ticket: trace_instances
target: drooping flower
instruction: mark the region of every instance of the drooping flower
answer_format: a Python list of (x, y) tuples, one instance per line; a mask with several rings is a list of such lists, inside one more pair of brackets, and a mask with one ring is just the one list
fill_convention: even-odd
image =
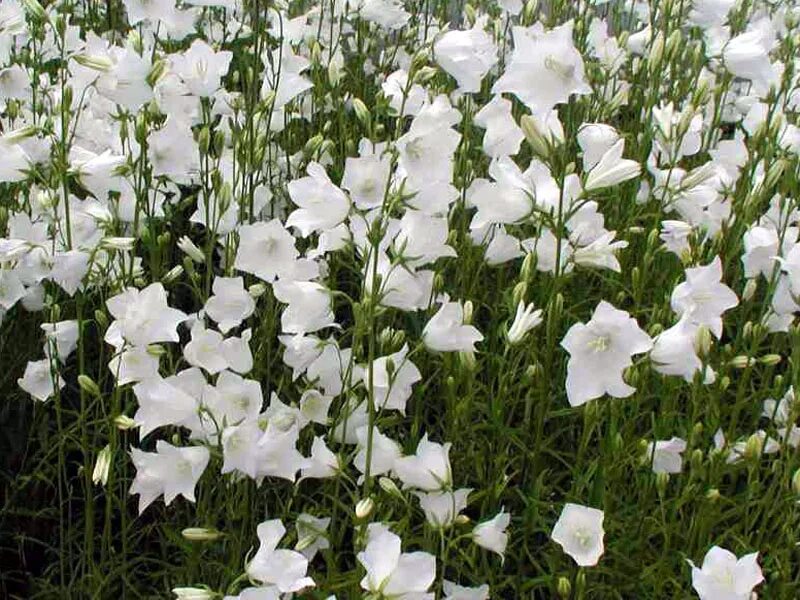
[(682, 464), (683, 460), (682, 453), (686, 450), (687, 444), (685, 440), (673, 436), (671, 439), (652, 442), (648, 445), (647, 451), (642, 460), (646, 464), (651, 465), (654, 473), (680, 473), (682, 469)]
[(501, 512), (488, 521), (480, 523), (472, 530), (472, 538), (475, 543), (480, 546), (497, 553), (503, 560), (508, 541), (508, 535), (506, 531), (510, 523), (510, 514), (501, 509)]
[(381, 523), (371, 523), (367, 530), (368, 538), (366, 548), (356, 556), (366, 572), (360, 583), (362, 589), (394, 599), (428, 598), (428, 591), (436, 576), (436, 560), (434, 556), (425, 552), (402, 553), (401, 548), (401, 539)]
[(474, 351), (474, 344), (483, 340), (482, 334), (473, 326), (464, 324), (464, 312), (462, 304), (458, 302), (447, 302), (442, 304), (439, 310), (428, 322), (423, 331), (423, 341), (429, 349), (442, 352), (465, 351)]
[(260, 523), (256, 529), (260, 544), (259, 549), (253, 558), (247, 566), (247, 573), (253, 579), (265, 585), (273, 585), (282, 593), (296, 592), (315, 585), (314, 580), (307, 576), (308, 559), (300, 553), (292, 550), (276, 548), (287, 531), (279, 519), (274, 519)]
[(407, 486), (429, 491), (438, 491), (449, 487), (452, 481), (452, 476), (449, 455), (450, 443), (441, 444), (430, 442), (426, 433), (418, 443), (415, 455), (407, 456), (397, 459), (394, 464), (394, 470), (400, 480)]

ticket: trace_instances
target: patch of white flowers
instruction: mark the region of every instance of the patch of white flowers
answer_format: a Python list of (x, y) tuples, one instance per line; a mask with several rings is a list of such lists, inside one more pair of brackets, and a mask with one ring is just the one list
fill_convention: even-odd
[[(274, 600), (319, 591), (322, 597), (389, 599), (524, 597), (530, 589), (567, 598), (575, 587), (582, 595), (597, 564), (631, 570), (615, 537), (640, 525), (603, 484), (602, 464), (580, 473), (568, 464), (600, 441), (626, 448), (631, 482), (669, 497), (672, 481), (707, 468), (720, 476), (746, 468), (751, 483), (774, 453), (796, 470), (798, 365), (786, 367), (781, 352), (797, 356), (800, 298), (799, 67), (800, 7), (788, 1), (676, 0), (414, 2), (397, 0), (262, 2), (255, 0), (123, 0), (119, 2), (1, 0), (0, 16), (0, 332), (29, 312), (38, 315), (43, 349), (14, 377), (33, 401), (63, 407), (72, 393), (104, 403), (84, 452), (91, 480), (110, 496), (127, 468), (140, 515), (155, 503), (195, 502), (201, 518), (213, 523), (227, 508), (219, 494), (262, 493), (255, 530), (190, 528), (186, 539), (210, 544), (239, 535), (239, 577), (223, 582), (174, 581), (178, 599)], [(669, 598), (693, 588), (703, 600), (748, 600), (763, 580), (758, 551), (770, 552), (769, 538), (726, 536), (723, 528), (697, 528), (695, 543), (708, 550), (701, 566), (671, 576), (684, 583)], [(572, 419), (579, 431), (547, 456), (539, 446)], [(539, 496), (532, 479), (558, 477), (560, 495)], [(473, 435), (483, 427), (505, 442), (503, 455)], [(450, 461), (468, 447), (484, 457), (473, 463)], [(528, 376), (527, 401), (507, 391)], [(475, 488), (486, 468), (495, 470), (492, 487)], [(703, 389), (717, 390), (713, 406), (697, 400)], [(492, 390), (476, 400), (469, 394), (478, 381)], [(659, 519), (689, 519), (660, 505)], [(775, 578), (789, 578), (790, 565), (775, 563)], [(754, 551), (739, 558), (716, 543)], [(701, 503), (714, 496), (692, 483)], [(602, 586), (595, 597), (617, 597)]]

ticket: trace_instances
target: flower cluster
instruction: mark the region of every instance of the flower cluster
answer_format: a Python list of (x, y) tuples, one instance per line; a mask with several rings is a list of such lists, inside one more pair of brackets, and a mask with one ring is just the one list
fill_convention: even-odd
[[(763, 581), (759, 551), (777, 598), (800, 594), (789, 570), (800, 478), (798, 415), (800, 279), (800, 8), (789, 0), (609, 0), (552, 1), (486, 0), (463, 4), (390, 0), (261, 1), (255, 0), (2, 0), (0, 12), (0, 333), (35, 338), (35, 350), (14, 350), (8, 396), (25, 394), (56, 432), (56, 481), (60, 527), (81, 518), (83, 542), (60, 540), (57, 580), (98, 598), (132, 585), (98, 579), (98, 573), (143, 570), (143, 595), (163, 596), (167, 579), (179, 599), (271, 600), (300, 594), (394, 600), (535, 597), (675, 597), (693, 587), (700, 599), (747, 600)], [(139, 518), (158, 533), (133, 534), (129, 520)], [(183, 565), (162, 572), (169, 547)], [(700, 569), (685, 559), (705, 555)]]

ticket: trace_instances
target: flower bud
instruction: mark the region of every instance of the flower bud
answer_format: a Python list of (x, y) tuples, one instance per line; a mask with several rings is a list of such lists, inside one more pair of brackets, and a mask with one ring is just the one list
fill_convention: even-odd
[(559, 596), (562, 600), (569, 600), (572, 590), (572, 586), (568, 578), (562, 576), (558, 578), (557, 583), (557, 592)]
[(738, 355), (729, 361), (729, 365), (734, 368), (739, 369), (743, 369), (747, 368), (753, 364), (754, 360), (746, 355)]
[(95, 484), (99, 483), (104, 486), (107, 484), (111, 461), (111, 450), (110, 445), (106, 445), (98, 454), (95, 464), (92, 476), (92, 480)]
[(162, 346), (158, 344), (151, 344), (147, 346), (146, 351), (149, 355), (157, 358), (166, 354), (166, 349)]
[(800, 495), (800, 469), (797, 469), (792, 477), (791, 483), (794, 493)]
[(365, 519), (370, 516), (374, 509), (374, 502), (371, 497), (367, 497), (362, 499), (358, 501), (355, 508), (355, 512), (356, 518), (361, 520)]
[(704, 325), (698, 327), (695, 337), (694, 344), (695, 350), (700, 358), (704, 358), (709, 354), (713, 341), (711, 333), (708, 327)]
[(781, 362), (782, 358), (779, 354), (768, 354), (763, 356), (759, 358), (759, 362), (764, 365), (769, 366), (775, 366)]
[(167, 272), (162, 278), (162, 282), (166, 284), (170, 284), (179, 279), (184, 272), (183, 266), (179, 264), (174, 267)]
[(370, 111), (362, 100), (358, 98), (353, 98), (352, 103), (354, 111), (358, 120), (364, 125), (368, 127), (371, 121)]
[(752, 434), (747, 440), (744, 451), (744, 458), (751, 460), (757, 460), (761, 455), (763, 449), (764, 441), (762, 437), (756, 434)]
[(392, 479), (388, 477), (380, 477), (378, 481), (379, 485), (384, 491), (393, 496), (400, 499), (405, 500), (405, 499), (400, 490)]
[(721, 498), (721, 494), (717, 488), (710, 488), (705, 495), (706, 499), (711, 502), (715, 502)]
[(213, 600), (217, 597), (216, 593), (207, 588), (185, 587), (177, 587), (172, 589), (172, 591), (175, 595), (177, 600)]
[(84, 391), (95, 397), (101, 397), (101, 392), (98, 385), (96, 383), (92, 378), (84, 374), (80, 374), (77, 379), (80, 388)]
[(126, 431), (137, 427), (137, 423), (130, 417), (126, 415), (118, 415), (114, 420), (115, 425), (119, 430)]
[(472, 323), (472, 320), (474, 308), (473, 303), (468, 299), (463, 305), (463, 321), (462, 321), (464, 325), (468, 325)]
[(745, 301), (748, 301), (752, 299), (756, 292), (758, 287), (758, 283), (757, 279), (753, 278), (754, 279), (749, 279), (745, 285), (742, 295), (742, 299)]
[(191, 541), (213, 541), (221, 537), (223, 534), (215, 529), (205, 528), (184, 528), (181, 533), (184, 538)]
[(703, 452), (699, 449), (695, 449), (692, 453), (690, 457), (690, 463), (692, 471), (699, 471), (702, 469), (703, 459)]

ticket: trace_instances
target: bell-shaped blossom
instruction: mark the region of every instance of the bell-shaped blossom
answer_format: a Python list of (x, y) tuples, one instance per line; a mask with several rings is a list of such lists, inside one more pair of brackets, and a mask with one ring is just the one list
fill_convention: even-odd
[[(266, 68), (261, 91), (262, 98), (273, 92), (273, 108), (279, 112), (289, 102), (304, 92), (312, 88), (314, 84), (301, 74), (310, 67), (310, 61), (306, 58), (294, 53), (290, 45), (282, 44), (280, 48), (274, 50), (270, 59), (266, 54), (261, 58)], [(277, 117), (273, 115), (273, 119)]]
[(476, 525), (472, 532), (472, 538), (475, 543), (480, 546), (498, 554), (503, 560), (508, 541), (508, 535), (506, 531), (510, 523), (510, 514), (502, 510), (497, 515), (488, 521), (483, 522)]
[(498, 94), (493, 97), (491, 101), (487, 103), (475, 114), (474, 121), (476, 125), (485, 129), (483, 144), (484, 152), (491, 158), (514, 155), (518, 153), (524, 137), (523, 131), (517, 124), (512, 115), (512, 103)]
[[(656, 371), (665, 375), (680, 376), (690, 383), (694, 380), (695, 373), (703, 369), (704, 365), (698, 354), (698, 337), (700, 333), (699, 326), (691, 322), (688, 317), (682, 317), (678, 323), (661, 333), (655, 338), (650, 355), (651, 364)], [(715, 382), (715, 373), (710, 367), (706, 366), (703, 372), (703, 382), (708, 384)]]
[(152, 166), (153, 176), (165, 176), (177, 183), (190, 183), (199, 171), (200, 165), (197, 151), (187, 151), (187, 148), (195, 149), (196, 145), (191, 130), (188, 125), (180, 122), (174, 118), (170, 117), (161, 129), (150, 133), (148, 140), (148, 157)]
[(606, 151), (586, 176), (585, 189), (589, 192), (616, 185), (640, 175), (640, 164), (630, 159), (622, 159), (624, 148), (624, 140), (620, 139), (611, 148)]
[(713, 546), (705, 555), (701, 569), (688, 560), (692, 568), (692, 584), (701, 600), (750, 600), (754, 590), (764, 579), (761, 569), (757, 561), (758, 553), (747, 554), (738, 559), (734, 554), (727, 550), (718, 546)]
[(307, 478), (325, 478), (332, 477), (340, 471), (341, 465), (338, 457), (328, 447), (322, 437), (315, 436), (311, 448), (311, 453), (304, 466), (301, 471), (301, 480)]
[(130, 288), (107, 300), (106, 305), (110, 313), (117, 321), (110, 326), (106, 333), (106, 341), (118, 347), (124, 341), (137, 347), (162, 342), (178, 342), (177, 325), (187, 319), (186, 313), (168, 306), (166, 290), (160, 282), (155, 282), (141, 290)]
[(686, 281), (678, 285), (673, 291), (671, 298), (671, 307), (680, 315), (685, 315), (694, 323), (698, 325), (705, 325), (717, 338), (721, 337), (723, 327), (722, 316), (725, 311), (738, 305), (738, 299), (736, 295), (728, 286), (721, 282), (722, 274), (722, 264), (718, 255), (709, 265), (685, 269)]
[(432, 217), (422, 212), (408, 209), (399, 222), (399, 231), (394, 242), (395, 249), (408, 259), (409, 264), (416, 268), (435, 261), (441, 257), (453, 257), (457, 254), (452, 247), (446, 244), (448, 233), (448, 223), (446, 217)]
[(205, 446), (185, 447), (176, 447), (162, 440), (157, 440), (155, 453), (146, 452), (135, 448), (131, 450), (131, 456), (137, 471), (136, 476), (131, 486), (130, 493), (139, 495), (139, 510), (140, 514), (157, 498), (163, 494), (165, 504), (169, 505), (179, 494), (191, 502), (195, 501), (194, 490), (208, 463), (210, 455), (208, 450)]
[(281, 302), (288, 304), (281, 315), (282, 330), (286, 333), (298, 334), (303, 333), (310, 333), (334, 324), (334, 316), (331, 306), (331, 298), (328, 290), (316, 282), (304, 282), (279, 280), (273, 284), (273, 290), (276, 298)]
[(513, 27), (514, 52), (504, 74), (493, 84), (492, 93), (497, 94), (507, 92), (513, 93), (535, 114), (542, 114), (552, 109), (555, 105), (567, 102), (571, 94), (587, 94), (591, 92), (591, 88), (585, 80), (583, 59), (573, 43), (574, 21), (570, 21), (546, 32), (541, 22), (527, 28), (519, 26)]
[(40, 326), (45, 334), (45, 343), (44, 352), (48, 357), (57, 358), (63, 363), (70, 356), (77, 346), (79, 335), (79, 324), (77, 320), (67, 320), (54, 323), (44, 323)]
[(423, 330), (423, 343), (431, 350), (442, 352), (468, 351), (474, 351), (474, 344), (483, 340), (483, 336), (473, 325), (464, 325), (464, 311), (461, 302), (444, 302), (438, 311), (428, 322)]
[(441, 95), (436, 97), (432, 103), (426, 103), (412, 122), (408, 131), (397, 140), (396, 145), (398, 152), (398, 166), (406, 176), (406, 184), (410, 191), (417, 191), (435, 182), (450, 182), (452, 178), (454, 154), (462, 135), (451, 127), (460, 121), (460, 113), (452, 107), (445, 96)]
[(595, 566), (604, 552), (604, 531), (603, 527), (604, 511), (597, 509), (567, 502), (562, 510), (561, 514), (551, 534), (551, 538), (562, 547), (565, 552), (574, 559), (579, 566)]
[[(444, 580), (443, 584), (444, 600), (489, 600), (489, 584), (484, 584), (477, 587), (468, 587), (459, 585), (451, 581)], [(504, 0), (500, 5), (507, 6), (508, 0)]]
[(621, 272), (621, 267), (615, 253), (620, 250), (628, 247), (628, 242), (624, 240), (613, 241), (617, 232), (611, 231), (607, 231), (586, 245), (575, 249), (572, 255), (572, 261), (577, 265), (588, 267), (609, 269), (615, 272)]
[(468, 497), (472, 490), (469, 488), (464, 488), (452, 491), (414, 492), (420, 501), (420, 506), (423, 510), (425, 514), (427, 522), (434, 528), (442, 528), (451, 526), (462, 511), (466, 508)]
[(239, 245), (234, 263), (234, 267), (238, 270), (253, 274), (266, 282), (271, 283), (277, 278), (289, 273), (299, 253), (295, 246), (295, 239), (284, 227), (278, 218), (267, 222), (259, 222), (239, 227)]
[(308, 560), (312, 560), (316, 553), (330, 547), (330, 543), (327, 536), (327, 529), (331, 521), (331, 517), (319, 518), (306, 513), (301, 513), (297, 518), (295, 525), (298, 541), (294, 549), (303, 554)]
[(682, 454), (686, 449), (687, 445), (686, 441), (680, 438), (674, 437), (672, 439), (651, 442), (648, 446), (643, 461), (647, 464), (651, 466), (654, 473), (681, 473), (683, 460)]
[(771, 227), (753, 226), (746, 231), (743, 237), (744, 251), (742, 258), (745, 277), (752, 278), (761, 274), (768, 279), (775, 267), (775, 258), (779, 253), (779, 239), (778, 232)]
[(472, 29), (457, 31), (448, 31), (437, 40), (432, 47), (435, 59), (440, 66), (458, 82), (459, 90), (465, 93), (479, 93), (482, 79), (497, 62), (497, 48), (493, 40), (483, 29), (479, 20)]
[(308, 559), (300, 553), (292, 550), (276, 548), (285, 534), (286, 530), (279, 518), (260, 523), (257, 528), (260, 547), (247, 566), (247, 573), (250, 578), (265, 585), (273, 585), (282, 593), (292, 593), (315, 585), (314, 580), (307, 576)]
[(213, 295), (208, 299), (204, 308), (206, 315), (218, 323), (219, 330), (225, 333), (231, 329), (240, 325), (244, 319), (248, 318), (255, 311), (255, 301), (249, 293), (244, 289), (243, 278), (239, 277), (215, 277), (212, 287)]
[(130, 383), (146, 380), (157, 376), (159, 367), (159, 357), (149, 352), (147, 347), (128, 347), (123, 352), (118, 352), (109, 360), (108, 368), (120, 386)]
[(589, 323), (577, 323), (570, 328), (561, 343), (562, 347), (570, 353), (570, 359), (567, 366), (567, 396), (571, 406), (579, 406), (606, 393), (614, 397), (627, 397), (636, 390), (624, 382), (622, 375), (624, 370), (633, 364), (631, 356), (651, 350), (653, 343), (651, 338), (640, 329), (636, 321), (625, 311), (619, 310), (602, 300), (596, 308)]
[(357, 208), (361, 210), (368, 210), (379, 207), (383, 204), (388, 187), (391, 169), (391, 162), (389, 158), (381, 156), (379, 152), (370, 152), (370, 140), (362, 140), (359, 146), (359, 158), (349, 157), (345, 159), (345, 168), (341, 186), (350, 193), (350, 197)]
[(219, 426), (236, 424), (246, 420), (255, 420), (261, 412), (263, 403), (263, 395), (259, 382), (251, 379), (246, 379), (235, 373), (225, 370), (218, 375), (215, 386), (205, 385), (202, 394), (202, 400), (205, 407), (213, 416)]
[[(358, 428), (356, 432), (359, 450), (353, 462), (354, 465), (362, 475), (361, 480), (367, 474), (367, 457), (369, 453), (369, 472), (370, 476), (382, 475), (393, 470), (398, 459), (403, 455), (398, 443), (392, 439), (378, 431), (377, 427), (373, 427), (371, 439), (369, 433), (369, 426), (365, 425)], [(371, 443), (371, 451), (367, 451)]]
[(31, 395), (35, 399), (44, 402), (65, 386), (65, 382), (58, 373), (54, 362), (46, 358), (38, 361), (29, 361), (26, 366), (23, 376), (16, 381), (21, 389)]
[(317, 390), (312, 389), (304, 391), (299, 402), (299, 409), (302, 417), (308, 421), (324, 425), (328, 425), (328, 413), (334, 397), (323, 394)]
[(725, 44), (722, 54), (724, 65), (735, 76), (752, 81), (757, 91), (762, 94), (769, 91), (770, 86), (779, 82), (777, 74), (770, 61), (766, 44), (762, 32), (756, 29), (752, 29), (734, 37)]
[(315, 162), (310, 162), (306, 169), (308, 176), (289, 182), (288, 187), (289, 194), (293, 203), (299, 207), (288, 216), (286, 227), (296, 227), (302, 237), (306, 237), (313, 232), (330, 229), (341, 223), (348, 215), (350, 208), (350, 201), (345, 193), (331, 182), (323, 166)]
[(582, 160), (584, 170), (588, 172), (598, 164), (607, 151), (611, 149), (620, 139), (619, 133), (611, 126), (600, 123), (585, 123), (580, 128), (577, 135), (577, 141), (583, 153)]
[(175, 385), (174, 376), (166, 379), (156, 376), (134, 386), (133, 390), (139, 405), (133, 420), (140, 426), (140, 438), (143, 438), (156, 428), (166, 425), (183, 425), (194, 429), (199, 423), (198, 415), (199, 405), (196, 399), (183, 391), (179, 386)]
[(437, 491), (450, 487), (452, 480), (452, 475), (449, 456), (450, 443), (441, 444), (429, 441), (426, 433), (418, 443), (415, 455), (407, 456), (397, 459), (394, 464), (394, 470), (399, 479), (407, 486), (427, 491)]
[(367, 530), (367, 544), (364, 550), (358, 553), (357, 559), (367, 572), (360, 583), (362, 589), (388, 598), (410, 600), (414, 599), (433, 598), (428, 592), (436, 577), (436, 560), (434, 556), (425, 552), (402, 553), (401, 539), (381, 523), (371, 523)]
[[(414, 363), (407, 358), (409, 348), (405, 344), (401, 350), (388, 356), (378, 358), (373, 362), (372, 375), (372, 392), (376, 406), (389, 410), (397, 410), (405, 414), (406, 404), (412, 393), (413, 385), (422, 379), (421, 374)], [(369, 369), (365, 368), (362, 377), (363, 383), (368, 388), (370, 384)]]
[(231, 51), (223, 51), (215, 52), (203, 39), (195, 39), (187, 50), (179, 54), (172, 55), (171, 59), (173, 72), (179, 76), (192, 94), (199, 97), (212, 97), (221, 85), (221, 78), (227, 74), (233, 55)]
[(213, 375), (226, 369), (229, 365), (223, 353), (223, 337), (219, 332), (206, 328), (202, 321), (197, 320), (191, 328), (191, 339), (183, 349), (184, 358), (193, 366), (200, 367)]

